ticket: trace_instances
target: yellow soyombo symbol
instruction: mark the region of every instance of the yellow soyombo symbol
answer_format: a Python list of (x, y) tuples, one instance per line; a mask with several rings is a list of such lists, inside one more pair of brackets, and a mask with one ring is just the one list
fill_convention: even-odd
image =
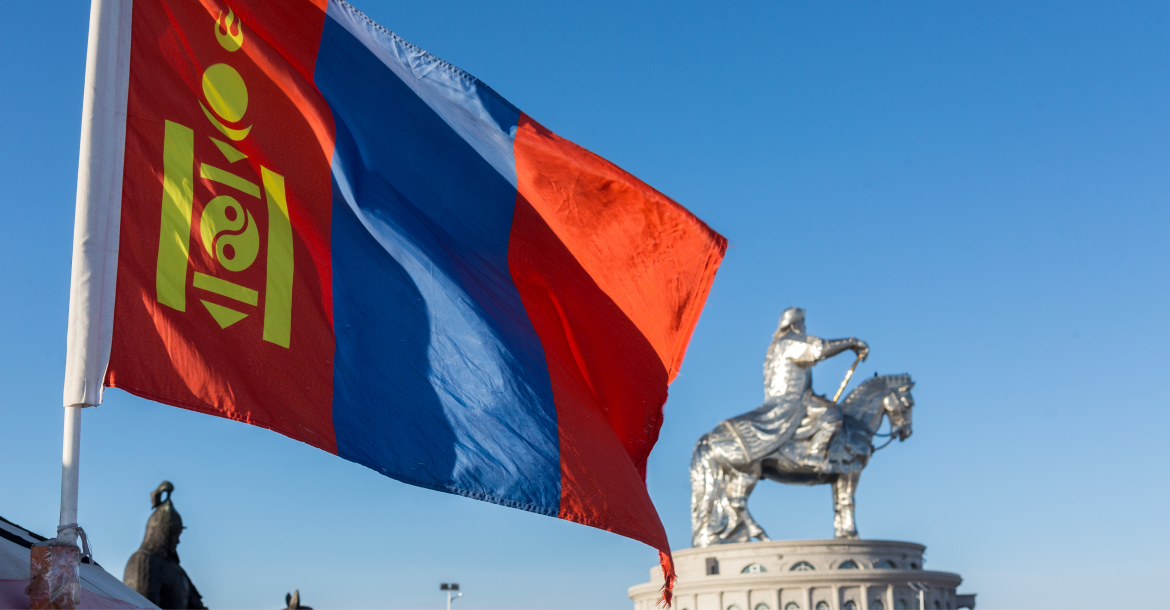
[(248, 92), (245, 84), (238, 71), (226, 64), (219, 63), (206, 68), (202, 80), (202, 88), (208, 103), (215, 112), (226, 121), (234, 123), (240, 121), (246, 111), (248, 103)]
[(262, 166), (261, 170), (268, 206), (269, 225), (268, 254), (268, 266), (263, 339), (288, 348), (290, 339), (291, 315), (291, 298), (294, 273), (292, 232), (286, 198), (284, 177)]
[[(199, 178), (238, 191), (236, 196), (222, 194), (207, 201), (199, 218), (199, 237), (205, 250), (225, 273), (239, 273), (251, 267), (259, 256), (262, 238), (267, 238), (266, 281), (263, 297), (263, 340), (288, 348), (290, 344), (292, 292), (294, 276), (293, 238), (283, 175), (259, 165), (262, 186), (235, 173), (204, 163), (199, 163)], [(186, 126), (166, 120), (163, 147), (163, 180), (160, 231), (156, 276), (156, 298), (160, 304), (185, 313), (194, 201), (194, 131)], [(205, 69), (201, 83), (206, 104), (199, 99), (200, 106), (214, 128), (236, 143), (248, 137), (252, 126), (237, 129), (224, 124), (242, 121), (249, 105), (248, 89), (237, 69), (221, 62)], [(215, 274), (193, 272), (192, 287), (236, 302), (234, 306), (257, 307), (261, 296), (258, 291)], [(242, 23), (230, 10), (226, 16), (220, 13), (214, 30), (219, 44), (228, 51), (237, 51), (244, 42)], [(250, 314), (201, 298), (200, 302), (221, 328), (226, 328), (246, 318)], [(267, 233), (265, 237), (258, 221), (237, 196), (246, 196), (267, 201)], [(229, 143), (210, 138), (230, 165), (248, 157)]]
[(241, 48), (243, 41), (243, 31), (242, 24), (234, 15), (233, 11), (229, 9), (226, 19), (221, 10), (216, 24), (215, 35), (220, 45), (229, 52), (233, 52)]
[(208, 104), (215, 115), (200, 101), (201, 108), (213, 125), (229, 138), (235, 141), (243, 140), (249, 133), (251, 126), (241, 129), (235, 129), (227, 126), (220, 119), (229, 123), (236, 123), (242, 120), (248, 105), (248, 91), (243, 79), (235, 68), (223, 63), (218, 63), (207, 68), (204, 72), (202, 80), (202, 89)]
[(185, 289), (193, 199), (193, 184), (194, 148), (193, 131), (189, 128), (166, 120), (163, 147), (164, 173), (158, 258), (156, 274), (156, 292), (159, 303), (185, 312)]
[(229, 271), (238, 272), (247, 269), (255, 260), (259, 251), (259, 233), (254, 219), (234, 198), (224, 195), (213, 199), (205, 206), (200, 222), (200, 230), (202, 241), (207, 252), (215, 257), (222, 266)]

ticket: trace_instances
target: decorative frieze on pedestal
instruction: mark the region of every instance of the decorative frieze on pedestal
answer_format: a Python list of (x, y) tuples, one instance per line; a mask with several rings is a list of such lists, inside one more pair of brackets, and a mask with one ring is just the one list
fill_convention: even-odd
[[(924, 545), (894, 541), (833, 539), (829, 540), (779, 541), (716, 545), (673, 552), (678, 575), (673, 606), (674, 610), (858, 610), (974, 608), (974, 594), (960, 595), (955, 592), (962, 580), (958, 574), (924, 570)], [(651, 581), (628, 589), (636, 610), (655, 610), (663, 580), (660, 568), (651, 569)]]

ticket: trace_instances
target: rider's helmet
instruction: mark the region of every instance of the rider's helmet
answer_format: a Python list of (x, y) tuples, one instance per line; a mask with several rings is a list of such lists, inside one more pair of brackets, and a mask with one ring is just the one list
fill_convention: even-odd
[(805, 310), (799, 308), (793, 307), (784, 310), (780, 318), (779, 326), (776, 332), (776, 337), (790, 330), (793, 325), (804, 321)]
[[(177, 547), (181, 533), (184, 528), (181, 517), (171, 502), (170, 495), (174, 488), (170, 482), (164, 481), (151, 495), (152, 506), (155, 510), (148, 519), (145, 536), (140, 550), (144, 550), (149, 554), (156, 554), (171, 557), (177, 562)], [(162, 500), (165, 492), (166, 499)]]

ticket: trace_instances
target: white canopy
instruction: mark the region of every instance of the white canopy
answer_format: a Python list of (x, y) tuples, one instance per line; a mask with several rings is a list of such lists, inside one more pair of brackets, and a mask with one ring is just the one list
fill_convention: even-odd
[[(30, 580), (30, 550), (33, 544), (45, 540), (45, 538), (0, 517), (0, 608), (29, 608), (29, 597), (24, 592)], [(127, 586), (96, 563), (83, 563), (80, 567), (82, 598), (79, 608), (157, 608), (151, 602)]]

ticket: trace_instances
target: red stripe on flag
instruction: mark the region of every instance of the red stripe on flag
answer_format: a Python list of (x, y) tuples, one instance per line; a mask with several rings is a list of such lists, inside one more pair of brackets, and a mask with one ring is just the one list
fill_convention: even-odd
[(556, 135), (522, 113), (514, 145), (519, 193), (529, 201), (595, 282), (634, 323), (654, 348), (673, 381), (727, 245), (725, 239), (680, 205), (607, 160)]
[(612, 531), (657, 547), (668, 583), (663, 597), (669, 602), (674, 573), (667, 537), (644, 485), (646, 462), (658, 436), (669, 381), (675, 376), (726, 246), (727, 241), (676, 203), (609, 162), (549, 132), (525, 115), (521, 116), (514, 147), (518, 180), (518, 197), (510, 243), (510, 266), (514, 280), (545, 350), (557, 408), (562, 471), (561, 518)]
[(332, 207), (330, 168), (334, 137), (333, 116), (311, 80), (324, 20), (323, 2), (299, 2), (155, 0), (133, 4), (125, 163), (113, 340), (106, 384), (156, 401), (268, 428), (336, 454), (332, 415), (333, 341), (329, 236)]

